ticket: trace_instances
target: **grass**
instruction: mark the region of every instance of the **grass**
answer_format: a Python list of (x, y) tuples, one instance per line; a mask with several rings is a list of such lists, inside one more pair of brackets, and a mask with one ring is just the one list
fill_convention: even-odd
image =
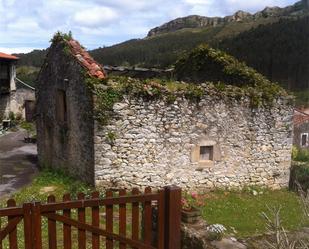
[[(300, 199), (295, 193), (287, 190), (276, 190), (258, 189), (254, 190), (250, 189), (239, 192), (235, 191), (223, 191), (219, 190), (198, 196), (198, 200), (202, 211), (203, 218), (210, 224), (223, 224), (228, 230), (228, 232), (239, 238), (264, 234), (266, 231), (266, 225), (265, 220), (261, 217), (262, 212), (268, 213), (268, 207), (281, 207), (281, 217), (283, 226), (288, 230), (295, 230), (304, 226), (309, 225), (309, 222), (304, 220)], [(94, 189), (84, 184), (69, 177), (64, 172), (55, 172), (47, 170), (43, 170), (36, 178), (33, 183), (10, 196), (15, 199), (18, 206), (25, 202), (37, 201), (46, 202), (47, 196), (51, 194), (55, 195), (57, 200), (60, 201), (63, 194), (70, 192), (74, 199), (79, 192), (84, 192), (88, 196)], [(47, 244), (47, 221), (43, 220), (42, 228), (43, 230), (43, 242)], [(4, 207), (6, 200), (10, 197), (6, 197), (0, 201), (0, 206)], [(91, 215), (90, 210), (86, 213), (89, 223)], [(22, 234), (22, 222), (18, 229)], [(58, 224), (58, 232), (61, 232), (61, 224)], [(59, 233), (59, 243), (61, 244), (62, 237)], [(117, 221), (113, 229), (118, 230)], [(105, 212), (104, 207), (99, 212), (103, 214)], [(75, 210), (71, 215), (76, 216)], [(6, 241), (3, 248), (7, 248)], [(115, 213), (119, 210), (115, 207)], [(102, 226), (104, 226), (104, 222), (102, 218)], [(73, 237), (77, 236), (75, 231)], [(22, 243), (22, 238), (18, 243)], [(131, 208), (129, 205), (128, 212)], [(128, 230), (130, 234), (130, 226)]]
[(29, 202), (36, 201), (46, 202), (48, 195), (53, 194), (59, 202), (61, 200), (64, 193), (70, 193), (74, 199), (79, 192), (83, 192), (89, 195), (94, 189), (81, 182), (74, 179), (68, 176), (65, 172), (57, 171), (53, 171), (46, 169), (39, 173), (39, 174), (29, 186), (26, 186), (10, 196), (6, 196), (0, 200), (0, 206), (4, 207), (6, 205), (5, 203), (8, 198), (12, 198), (16, 200), (17, 205), (21, 205), (25, 202)]
[[(6, 207), (6, 203), (9, 198), (15, 199), (17, 206), (21, 206), (23, 203), (28, 202), (39, 201), (45, 204), (48, 196), (53, 194), (56, 198), (56, 201), (60, 202), (64, 194), (70, 193), (72, 199), (77, 199), (77, 194), (81, 192), (85, 193), (87, 198), (89, 198), (91, 194), (95, 189), (81, 182), (70, 177), (64, 172), (59, 171), (43, 170), (39, 174), (30, 185), (23, 188), (10, 196), (3, 197), (0, 201), (0, 207)], [(42, 240), (43, 248), (48, 248), (48, 223), (47, 218), (42, 217)], [(63, 248), (63, 225), (61, 222), (57, 222), (57, 240), (58, 248)], [(23, 220), (17, 225), (18, 237), (18, 248), (24, 248), (23, 224)], [(128, 203), (127, 208), (127, 236), (131, 237), (131, 223), (132, 217), (131, 215), (132, 205)], [(115, 233), (118, 233), (119, 225), (119, 209), (116, 204), (114, 207), (114, 219), (113, 228)], [(73, 227), (72, 230), (72, 248), (77, 249), (78, 247), (77, 240), (78, 242), (78, 230)], [(99, 208), (100, 216), (100, 225), (103, 229), (105, 226), (105, 216), (106, 210), (104, 206)], [(91, 225), (92, 219), (91, 208), (86, 208), (86, 222)], [(88, 232), (86, 234), (87, 242), (86, 249), (92, 249), (91, 244), (92, 234)], [(2, 249), (9, 249), (8, 238), (4, 238), (2, 245)], [(71, 218), (77, 220), (77, 209), (71, 209)], [(0, 218), (0, 224), (3, 228), (7, 223), (7, 218)], [(119, 248), (119, 243), (114, 241), (115, 247), (113, 248)], [(104, 245), (104, 239), (100, 241)], [(102, 191), (101, 196), (102, 198), (104, 196)], [(62, 211), (57, 213), (62, 214)]]
[(264, 189), (253, 191), (258, 195), (253, 195), (251, 191), (233, 192), (215, 191), (203, 196), (203, 201), (204, 203), (201, 208), (203, 217), (209, 224), (213, 224), (217, 223), (222, 224), (227, 228), (229, 232), (240, 238), (264, 234), (266, 231), (265, 219), (261, 217), (262, 212), (268, 213), (269, 211), (267, 207), (281, 207), (281, 211), (282, 225), (288, 230), (295, 230), (309, 224), (309, 222), (305, 221), (300, 200), (296, 193), (285, 190), (279, 190), (273, 191)]

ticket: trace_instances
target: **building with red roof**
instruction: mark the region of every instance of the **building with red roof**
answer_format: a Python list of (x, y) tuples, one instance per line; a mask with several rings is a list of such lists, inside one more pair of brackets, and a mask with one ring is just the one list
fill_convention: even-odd
[(18, 57), (8, 54), (7, 54), (0, 52), (0, 60), (4, 60), (15, 61), (19, 59)]
[(15, 115), (20, 114), (24, 117), (26, 117), (27, 108), (25, 106), (33, 105), (35, 98), (34, 89), (30, 87), (24, 87), (24, 85), (21, 87), (17, 87), (16, 80), (16, 66), (19, 59), (18, 57), (8, 54), (0, 52), (0, 122), (5, 119), (8, 119), (10, 111), (11, 113), (12, 111)]
[(308, 115), (306, 111), (300, 110), (295, 109), (294, 112), (293, 122), (294, 124), (294, 135), (293, 144), (299, 148), (304, 148), (309, 149), (309, 113)]

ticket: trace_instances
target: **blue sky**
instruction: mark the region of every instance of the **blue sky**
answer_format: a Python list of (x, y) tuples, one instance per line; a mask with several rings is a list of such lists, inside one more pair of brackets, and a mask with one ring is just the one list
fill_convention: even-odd
[(266, 6), (284, 6), (292, 4), (297, 0), (109, 0), (0, 0), (0, 51), (9, 53), (22, 52), (28, 52), (34, 49), (39, 49), (49, 47), (49, 41), (54, 33), (59, 30), (65, 32), (71, 30), (75, 38), (79, 40), (83, 45), (89, 49), (115, 44), (133, 38), (141, 38), (145, 37), (150, 29), (178, 17), (194, 14), (209, 16), (223, 16), (230, 15), (240, 9), (253, 13), (262, 9)]

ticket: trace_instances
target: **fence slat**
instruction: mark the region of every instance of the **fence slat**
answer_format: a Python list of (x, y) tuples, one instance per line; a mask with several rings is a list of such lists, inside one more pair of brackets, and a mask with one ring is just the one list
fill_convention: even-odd
[[(119, 235), (126, 236), (126, 218), (127, 220), (126, 213), (126, 204), (120, 204), (119, 207)], [(119, 192), (119, 196), (125, 196), (126, 194), (126, 190), (120, 190)], [(120, 243), (119, 248), (120, 249), (126, 249), (126, 244), (124, 243)]]
[[(92, 207), (92, 225), (99, 228), (100, 226), (100, 220), (99, 205), (99, 201), (97, 206)], [(99, 235), (93, 233), (92, 236), (92, 249), (99, 249), (100, 247), (100, 239)], [(98, 199), (99, 197), (99, 192), (93, 192), (92, 194), (92, 198), (94, 199)]]
[[(106, 205), (106, 231), (111, 232), (113, 232), (113, 205)], [(113, 240), (110, 238), (106, 238), (106, 249), (113, 249)], [(113, 197), (113, 192), (111, 191), (106, 191), (106, 197)]]
[(32, 204), (31, 214), (32, 218), (32, 228), (33, 244), (33, 248), (36, 249), (42, 249), (42, 230), (41, 211), (41, 203), (39, 202), (34, 202), (36, 203)]
[[(78, 229), (78, 249), (85, 249), (86, 247), (86, 231), (82, 229)], [(84, 223), (86, 222), (85, 209), (86, 208), (79, 208), (78, 211), (78, 221), (82, 223)], [(79, 193), (78, 196), (78, 200), (84, 200), (85, 198), (85, 194), (81, 193)]]
[(165, 215), (165, 192), (164, 190), (160, 190), (159, 192), (158, 211), (157, 230), (158, 228), (156, 241), (158, 249), (164, 249), (164, 245), (165, 237), (164, 238), (165, 232), (165, 221), (164, 223)]
[[(0, 215), (0, 232), (1, 230), (2, 217)], [(3, 249), (2, 244), (2, 240), (0, 240), (0, 249)]]
[[(9, 234), (9, 248), (12, 249), (17, 249), (17, 226), (15, 226), (15, 227)], [(16, 203), (15, 200), (11, 199), (10, 198), (7, 202), (7, 206), (10, 207), (16, 207)], [(14, 218), (14, 216), (9, 216), (8, 219), (8, 225)]]
[[(2, 231), (0, 227), (0, 240), (8, 235), (9, 243), (9, 249), (18, 249), (17, 230), (17, 225), (24, 218), (24, 227), (25, 249), (42, 249), (42, 221), (41, 217), (44, 216), (48, 218), (48, 249), (57, 249), (57, 222), (63, 223), (63, 249), (72, 249), (72, 228), (78, 229), (78, 249), (86, 249), (86, 231), (91, 234), (92, 242), (92, 249), (100, 249), (100, 236), (106, 238), (105, 249), (112, 249), (119, 244), (119, 249), (134, 248), (152, 248), (155, 238), (157, 242), (156, 247), (159, 249), (180, 249), (180, 227), (181, 205), (181, 189), (176, 187), (167, 187), (157, 193), (152, 193), (151, 188), (146, 188), (144, 193), (140, 193), (138, 189), (134, 188), (128, 197), (125, 190), (119, 190), (119, 197), (113, 197), (113, 191), (107, 191), (105, 199), (99, 199), (99, 192), (93, 192), (91, 199), (86, 199), (84, 194), (78, 194), (78, 200), (72, 201), (69, 194), (63, 195), (63, 202), (57, 203), (54, 196), (49, 196), (47, 200), (48, 204), (34, 203), (25, 203), (22, 208), (17, 208), (14, 200), (8, 200), (8, 207), (0, 210), (0, 225), (1, 227), (1, 217), (8, 217), (8, 225)], [(114, 205), (119, 206), (119, 223), (119, 230), (114, 232)], [(105, 230), (100, 227), (100, 207), (105, 206), (106, 225)], [(91, 208), (91, 225), (86, 223), (86, 208)], [(130, 237), (127, 231), (127, 215), (132, 216)], [(157, 216), (157, 220), (156, 224), (157, 232), (153, 234), (153, 215)], [(71, 209), (77, 209), (77, 219), (71, 217)], [(127, 213), (128, 205), (132, 205), (131, 215)], [(152, 204), (158, 204), (158, 211), (153, 210)], [(58, 210), (62, 210), (63, 215), (57, 214)], [(142, 233), (142, 239), (139, 237)]]
[[(147, 201), (144, 205), (144, 222), (143, 226), (144, 230), (144, 240), (145, 244), (150, 245), (151, 245), (152, 237), (152, 212), (151, 201)], [(152, 188), (148, 187), (145, 190), (145, 194), (150, 193), (151, 193), (151, 189)]]
[(32, 204), (30, 203), (24, 203), (23, 205), (24, 229), (24, 237), (25, 249), (32, 249), (32, 237), (33, 239), (31, 232), (32, 232), (31, 212), (31, 208)]
[[(133, 202), (132, 205), (132, 239), (134, 240), (138, 240), (139, 238), (139, 202)], [(132, 195), (137, 195), (139, 194), (139, 190), (136, 188), (135, 187), (132, 191)]]
[[(71, 229), (71, 227), (70, 225), (64, 224), (63, 227), (63, 245), (64, 249), (71, 249), (72, 247)], [(64, 209), (63, 211), (63, 215), (67, 217), (70, 217), (71, 215), (71, 210), (69, 209)], [(71, 199), (70, 194), (66, 194), (63, 196), (63, 200), (64, 202), (72, 200)]]
[(170, 187), (165, 187), (165, 205), (166, 203), (165, 210), (165, 248), (168, 249), (180, 249), (181, 245), (180, 246), (181, 236), (181, 190), (179, 187), (173, 186), (168, 186)]
[[(56, 221), (52, 220), (53, 219), (48, 219), (48, 233), (49, 245), (49, 249), (56, 249), (57, 247), (57, 237), (56, 232), (57, 234), (56, 225)], [(47, 202), (50, 203), (54, 203), (56, 201), (55, 196), (51, 195), (49, 197), (48, 195)], [(53, 212), (49, 212), (51, 213), (55, 213), (55, 211)]]

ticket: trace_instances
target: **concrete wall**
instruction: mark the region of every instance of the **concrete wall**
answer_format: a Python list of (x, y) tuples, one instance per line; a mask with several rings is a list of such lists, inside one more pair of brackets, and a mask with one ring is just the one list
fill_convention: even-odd
[[(246, 101), (242, 104), (232, 100), (224, 100), (217, 97), (207, 96), (198, 104), (191, 103), (183, 98), (178, 98), (176, 102), (170, 105), (161, 100), (149, 101), (127, 97), (125, 101), (114, 105), (114, 114), (110, 121), (110, 125), (104, 126), (96, 125), (95, 132), (95, 179), (97, 185), (112, 187), (122, 187), (145, 186), (160, 187), (165, 185), (174, 184), (187, 189), (205, 189), (217, 187), (238, 188), (248, 185), (257, 185), (275, 188), (288, 186), (291, 157), (292, 135), (292, 119), (293, 111), (291, 107), (280, 100), (271, 108), (251, 109)], [(200, 146), (213, 146), (213, 160), (200, 161)], [(115, 138), (112, 142), (110, 138)]]
[[(59, 43), (51, 47), (39, 77), (36, 95), (37, 97), (37, 111), (38, 115), (37, 120), (38, 154), (39, 162), (40, 166), (44, 166), (62, 169), (79, 178), (89, 183), (93, 183), (94, 179), (94, 150), (93, 152), (94, 143), (93, 138), (94, 124), (92, 112), (93, 108), (92, 103), (92, 96), (85, 83), (84, 71), (78, 62), (67, 54), (63, 44)], [(64, 90), (66, 95), (67, 122), (58, 122), (56, 115), (56, 102), (58, 90)]]

